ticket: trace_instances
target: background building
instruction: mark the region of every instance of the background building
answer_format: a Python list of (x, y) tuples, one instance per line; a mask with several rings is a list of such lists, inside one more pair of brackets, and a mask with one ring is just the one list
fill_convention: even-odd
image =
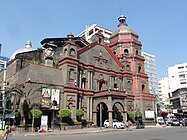
[(173, 113), (180, 118), (181, 117), (186, 117), (187, 115), (187, 63), (181, 63), (183, 64), (179, 64), (172, 66), (168, 67), (168, 73), (170, 89), (171, 96), (170, 101), (172, 105), (173, 109)]
[(183, 64), (179, 64), (172, 66), (168, 67), (168, 71), (169, 83), (171, 92), (172, 92), (178, 89), (182, 88), (186, 88), (187, 86), (187, 63), (181, 63)]
[(81, 37), (82, 37), (87, 41), (90, 43), (92, 42), (91, 38), (94, 37), (92, 36), (99, 32), (104, 36), (104, 42), (109, 44), (110, 42), (110, 40), (109, 39), (112, 34), (112, 31), (109, 30), (104, 28), (104, 27), (99, 26), (95, 24), (90, 25), (92, 26), (86, 26), (86, 29), (76, 36)]
[(145, 72), (148, 76), (149, 92), (151, 94), (155, 94), (156, 96), (159, 92), (158, 91), (158, 79), (157, 74), (156, 63), (156, 59), (154, 55), (144, 52), (142, 52), (142, 57), (143, 55), (145, 59), (144, 64)]

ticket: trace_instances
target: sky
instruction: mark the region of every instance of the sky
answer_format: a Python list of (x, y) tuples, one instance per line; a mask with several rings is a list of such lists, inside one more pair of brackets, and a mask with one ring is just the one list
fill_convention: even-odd
[(0, 42), (2, 46), (1, 56), (10, 57), (18, 49), (24, 47), (27, 40), (32, 41), (33, 48), (40, 48), (41, 46), (40, 42), (45, 38), (49, 38), (66, 37), (68, 33), (73, 33), (75, 36), (84, 30), (86, 25), (96, 24), (112, 31), (116, 30), (118, 23), (118, 17), (122, 15), (126, 16), (126, 21), (129, 27), (133, 29), (139, 36), (139, 40), (142, 44), (142, 50), (156, 56), (157, 73), (158, 77), (167, 77), (167, 67), (187, 62), (187, 7), (186, 9), (187, 0), (0, 0)]

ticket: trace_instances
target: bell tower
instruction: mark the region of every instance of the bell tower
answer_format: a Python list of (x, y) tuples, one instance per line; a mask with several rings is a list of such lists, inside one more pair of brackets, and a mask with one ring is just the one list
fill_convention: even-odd
[(141, 42), (138, 39), (138, 34), (136, 33), (127, 25), (125, 16), (122, 15), (118, 18), (119, 22), (117, 29), (113, 32), (113, 33), (110, 39), (111, 42), (110, 47), (113, 52), (118, 58), (124, 66), (132, 71), (133, 75), (133, 81), (132, 85), (133, 93), (137, 93), (139, 94), (144, 93), (148, 93), (148, 77), (145, 73), (144, 68), (144, 58), (145, 57), (141, 56), (142, 46)]

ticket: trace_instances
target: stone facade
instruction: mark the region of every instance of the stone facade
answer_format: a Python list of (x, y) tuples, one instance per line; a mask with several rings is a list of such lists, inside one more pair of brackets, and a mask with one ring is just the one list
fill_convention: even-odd
[[(142, 112), (144, 118), (144, 111), (149, 110), (154, 111), (154, 96), (149, 94), (148, 93), (148, 78), (144, 71), (144, 59), (141, 55), (141, 44), (138, 40), (138, 36), (134, 31), (130, 30), (125, 22), (125, 17), (121, 17), (119, 26), (118, 27), (111, 37), (111, 44), (105, 44), (103, 35), (100, 33), (95, 34), (92, 39), (92, 43), (90, 44), (80, 37), (75, 37), (71, 34), (64, 38), (46, 38), (40, 42), (44, 48), (33, 51), (17, 54), (14, 60), (9, 63), (7, 70), (7, 86), (10, 88), (16, 85), (23, 88), (25, 96), (29, 100), (31, 105), (36, 104), (40, 107), (44, 115), (48, 115), (50, 125), (52, 120), (58, 113), (56, 110), (53, 117), (52, 101), (57, 100), (58, 107), (57, 110), (64, 108), (68, 108), (72, 111), (71, 118), (76, 120), (76, 109), (82, 109), (85, 111), (83, 118), (93, 123), (98, 126), (100, 126), (100, 122), (104, 122), (104, 120), (109, 119), (110, 126), (112, 126), (112, 119), (117, 119), (120, 121), (127, 121), (127, 111), (133, 111), (138, 110)], [(57, 96), (53, 95), (54, 91), (57, 92)], [(12, 101), (15, 99), (11, 94)]]

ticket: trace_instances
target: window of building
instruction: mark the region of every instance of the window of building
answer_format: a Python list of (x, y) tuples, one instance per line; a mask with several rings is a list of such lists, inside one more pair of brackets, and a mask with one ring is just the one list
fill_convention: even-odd
[(93, 33), (93, 29), (89, 31), (89, 35), (92, 35)]
[(138, 50), (136, 50), (135, 54), (138, 55)]
[(72, 47), (70, 50), (70, 56), (75, 56), (75, 51)]
[(129, 54), (129, 50), (128, 49), (124, 49), (124, 52), (125, 54)]
[(145, 85), (143, 84), (142, 84), (142, 91), (143, 93), (145, 89)]
[(185, 74), (181, 74), (180, 73), (179, 78), (185, 78)]
[(183, 66), (179, 67), (177, 68), (179, 69), (183, 69), (185, 67)]
[(138, 66), (138, 71), (140, 74), (141, 70), (141, 66)]
[(126, 70), (129, 71), (130, 69), (130, 65), (127, 64), (126, 66)]

